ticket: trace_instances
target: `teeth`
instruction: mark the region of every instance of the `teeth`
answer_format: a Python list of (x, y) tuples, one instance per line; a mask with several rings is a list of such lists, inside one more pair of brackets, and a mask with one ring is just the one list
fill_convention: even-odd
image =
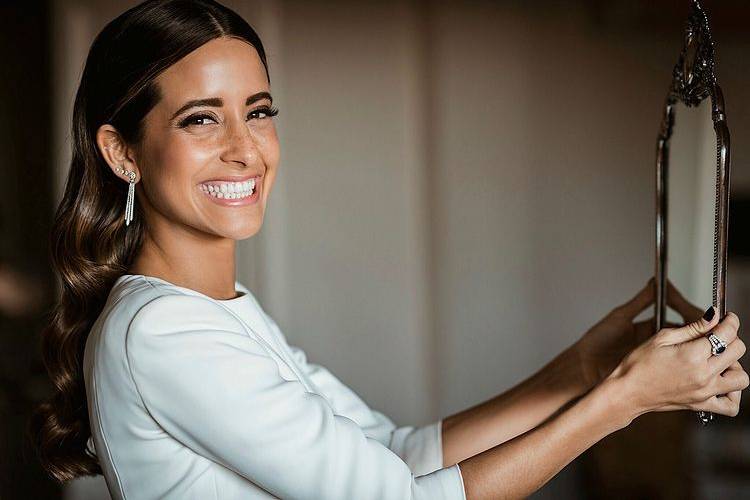
[(235, 183), (230, 182), (210, 184), (202, 184), (200, 187), (203, 191), (214, 197), (225, 199), (235, 199), (244, 198), (253, 194), (255, 187), (255, 179), (251, 179), (246, 181)]

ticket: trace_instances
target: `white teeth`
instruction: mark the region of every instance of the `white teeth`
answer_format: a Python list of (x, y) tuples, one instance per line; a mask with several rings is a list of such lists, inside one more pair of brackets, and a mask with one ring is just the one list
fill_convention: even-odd
[(225, 199), (238, 199), (247, 197), (252, 195), (256, 187), (255, 179), (250, 179), (246, 181), (234, 183), (202, 184), (200, 187), (203, 191), (214, 197)]

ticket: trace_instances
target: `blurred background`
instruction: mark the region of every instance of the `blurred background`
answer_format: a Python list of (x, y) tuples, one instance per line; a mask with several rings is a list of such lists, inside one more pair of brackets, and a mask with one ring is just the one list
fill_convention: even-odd
[[(634, 295), (654, 273), (655, 146), (664, 99), (683, 40), (688, 0), (378, 1), (225, 0), (259, 32), (267, 52), (282, 150), (280, 169), (261, 232), (238, 245), (238, 279), (250, 287), (292, 343), (304, 349), (312, 361), (322, 364), (399, 425), (425, 425), (503, 392), (539, 369), (614, 307)], [(0, 172), (0, 361), (0, 498), (109, 499), (102, 476), (57, 487), (40, 470), (21, 431), (31, 408), (51, 391), (39, 353), (39, 335), (57, 290), (47, 254), (48, 231), (68, 171), (71, 107), (92, 38), (107, 22), (137, 2), (116, 0), (5, 1), (0, 3), (3, 75), (0, 81)], [(648, 414), (593, 446), (535, 494), (533, 498), (750, 498), (750, 414), (746, 394), (739, 417), (721, 417), (703, 429), (692, 412)], [(727, 308), (750, 322), (750, 242), (743, 228), (750, 208), (749, 136), (750, 6), (745, 0), (705, 1), (717, 49), (717, 78), (724, 91), (733, 149)], [(714, 134), (698, 110), (683, 119), (678, 113), (675, 154), (697, 166)], [(713, 200), (697, 193), (713, 180), (685, 177), (675, 198), (683, 206), (676, 230), (713, 213)], [(687, 278), (710, 270), (711, 260), (690, 254), (674, 270)], [(701, 279), (676, 283), (690, 297), (711, 297)]]

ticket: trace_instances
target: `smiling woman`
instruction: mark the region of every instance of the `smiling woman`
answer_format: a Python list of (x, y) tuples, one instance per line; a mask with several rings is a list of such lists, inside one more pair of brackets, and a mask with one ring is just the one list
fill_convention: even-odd
[(424, 427), (396, 427), (388, 417), (374, 410), (322, 366), (309, 363), (304, 352), (292, 346), (247, 288), (235, 280), (235, 243), (259, 232), (278, 168), (279, 146), (266, 55), (257, 33), (238, 14), (211, 0), (148, 0), (127, 11), (109, 23), (92, 43), (76, 97), (73, 116), (73, 155), (63, 198), (58, 208), (51, 241), (51, 259), (64, 287), (51, 324), (42, 334), (46, 366), (58, 392), (37, 411), (29, 429), (40, 460), (51, 476), (62, 482), (86, 475), (103, 474), (113, 499), (197, 498), (464, 498), (459, 465), (443, 468), (439, 421)]
[[(279, 111), (273, 107), (265, 64), (252, 44), (243, 39), (224, 35), (211, 39), (172, 64), (154, 78), (152, 85), (159, 90), (159, 99), (142, 119), (142, 141), (128, 143), (113, 122), (104, 123), (97, 129), (96, 142), (110, 168), (120, 167), (135, 172), (137, 181), (144, 178), (137, 200), (143, 217), (149, 224), (144, 243), (130, 269), (139, 273), (164, 276), (219, 296), (227, 292), (233, 293), (233, 268), (227, 267), (207, 282), (198, 283), (187, 269), (174, 269), (174, 263), (165, 261), (164, 246), (180, 245), (179, 254), (214, 260), (223, 253), (226, 266), (232, 266), (231, 241), (248, 238), (256, 233), (262, 224), (265, 206), (275, 178), (279, 157), (279, 145), (273, 118)], [(197, 237), (185, 241), (178, 236), (188, 230)], [(254, 184), (253, 196), (247, 196), (250, 187), (244, 182), (252, 180)], [(225, 243), (206, 244), (208, 239)], [(205, 196), (213, 190), (218, 196)]]
[[(422, 427), (396, 426), (387, 416), (374, 409), (323, 366), (308, 361), (305, 352), (291, 344), (249, 289), (235, 279), (236, 242), (259, 232), (279, 165), (279, 147), (266, 53), (256, 32), (239, 15), (212, 0), (148, 0), (119, 15), (98, 34), (90, 49), (75, 100), (72, 129), (73, 154), (62, 201), (58, 207), (51, 239), (51, 259), (63, 287), (50, 324), (43, 333), (43, 356), (56, 392), (36, 413), (29, 427), (40, 461), (52, 477), (62, 482), (81, 476), (103, 474), (113, 499), (224, 499), (245, 498), (346, 499), (436, 499), (519, 498), (528, 496), (594, 443), (646, 412), (697, 409), (736, 416), (741, 392), (750, 382), (738, 361), (746, 349), (737, 334), (740, 320), (732, 312), (720, 319), (711, 307), (704, 315), (670, 288), (668, 301), (690, 324), (654, 331), (652, 321), (633, 322), (654, 301), (653, 282), (609, 314), (533, 376), (488, 401)], [(711, 330), (727, 347), (713, 354), (704, 335)]]

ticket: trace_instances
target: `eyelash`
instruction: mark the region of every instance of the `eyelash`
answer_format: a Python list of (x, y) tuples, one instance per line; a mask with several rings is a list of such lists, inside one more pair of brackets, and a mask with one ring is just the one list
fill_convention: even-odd
[[(179, 125), (182, 129), (191, 125), (200, 125), (193, 121), (203, 118), (207, 118), (213, 120), (215, 119), (207, 114), (203, 113), (201, 114), (196, 114), (188, 117), (181, 121)], [(265, 118), (258, 118), (261, 119), (265, 119), (270, 118), (276, 116), (279, 112), (278, 108), (273, 106), (269, 107), (268, 106), (264, 106), (254, 110), (249, 113), (250, 114), (261, 112), (267, 115)]]

